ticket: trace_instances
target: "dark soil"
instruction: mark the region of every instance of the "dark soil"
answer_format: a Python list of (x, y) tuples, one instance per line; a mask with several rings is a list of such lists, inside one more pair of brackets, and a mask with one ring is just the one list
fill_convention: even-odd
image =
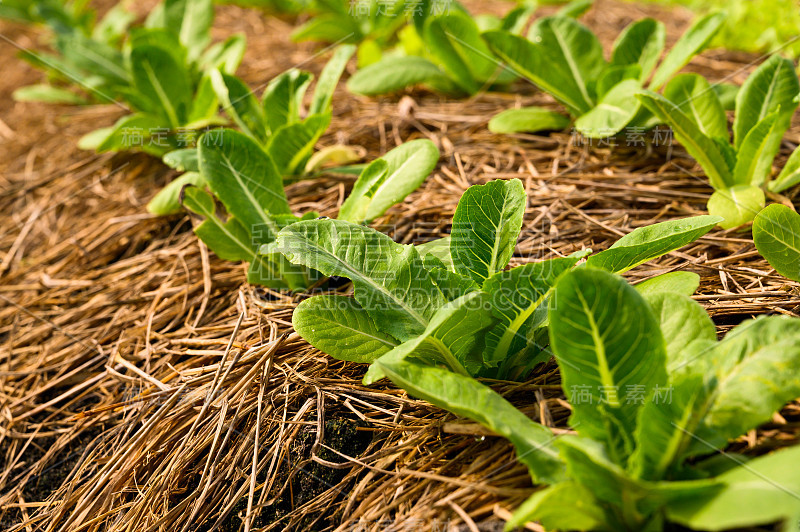
[[(21, 495), (22, 499), (27, 502), (35, 502), (47, 500), (51, 494), (61, 486), (80, 462), (86, 452), (94, 443), (95, 438), (103, 432), (102, 427), (92, 427), (81, 432), (54, 456), (49, 460), (48, 465), (42, 472), (33, 475), (22, 484)], [(50, 447), (56, 443), (56, 437), (50, 436), (33, 441), (25, 451), (23, 459), (17, 462), (17, 467), (15, 471), (19, 477), (24, 478), (29, 468), (38, 463), (44, 456)], [(24, 521), (23, 511), (19, 508), (0, 508), (0, 531), (4, 531)], [(0, 457), (2, 461), (0, 468), (4, 468), (4, 464), (10, 462), (15, 457), (9, 456), (11, 447), (7, 440), (0, 444)], [(26, 513), (30, 515), (34, 512), (29, 509)]]
[[(316, 440), (316, 427), (305, 427), (291, 445), (288, 467), (282, 468), (270, 498), (275, 498), (275, 502), (260, 513), (251, 525), (255, 528), (274, 523), (294, 510), (340, 483), (349, 470), (329, 467), (311, 460), (313, 446)], [(321, 443), (345, 455), (356, 458), (366, 450), (371, 440), (371, 432), (357, 430), (368, 425), (362, 421), (340, 417), (336, 417), (325, 421), (325, 438)], [(226, 520), (222, 528), (224, 532), (239, 532), (241, 523), (247, 509), (247, 499), (245, 495), (239, 502), (232, 513)], [(313, 519), (309, 517), (301, 525), (299, 530), (313, 530), (336, 526), (338, 518), (333, 511)], [(322, 459), (330, 462), (339, 463), (343, 462), (342, 457), (320, 445), (317, 455)], [(214, 522), (204, 524), (197, 528), (198, 532), (205, 532), (212, 529)], [(258, 483), (268, 481), (263, 472), (257, 476)], [(339, 500), (348, 493), (341, 491)]]

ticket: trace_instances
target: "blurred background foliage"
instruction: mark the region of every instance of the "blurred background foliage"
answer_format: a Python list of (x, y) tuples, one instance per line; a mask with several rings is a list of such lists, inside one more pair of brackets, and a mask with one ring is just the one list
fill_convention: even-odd
[(789, 57), (796, 58), (800, 56), (800, 1), (796, 0), (645, 0), (651, 3), (666, 5), (682, 5), (702, 14), (716, 10), (725, 10), (729, 15), (728, 21), (716, 38), (714, 46), (724, 47), (728, 49), (760, 53), (780, 52)]

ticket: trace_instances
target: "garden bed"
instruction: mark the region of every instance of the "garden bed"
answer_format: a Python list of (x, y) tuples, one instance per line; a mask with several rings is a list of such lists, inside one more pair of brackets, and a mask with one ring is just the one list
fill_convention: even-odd
[[(277, 530), (499, 530), (511, 511), (534, 492), (526, 467), (516, 461), (512, 446), (471, 421), (459, 418), (386, 384), (362, 386), (364, 366), (336, 361), (308, 345), (291, 327), (292, 309), (305, 297), (274, 293), (245, 283), (246, 266), (220, 261), (193, 235), (188, 214), (159, 218), (145, 213), (144, 205), (175, 173), (145, 154), (97, 155), (75, 147), (81, 134), (114, 121), (122, 112), (113, 105), (81, 108), (12, 102), (11, 91), (41, 77), (17, 61), (15, 46), (38, 48), (39, 33), (2, 21), (0, 57), (6, 68), (0, 83), (0, 213), (0, 417), (0, 529), (11, 530), (227, 530), (250, 529)], [(523, 230), (511, 265), (568, 254), (587, 247), (598, 252), (639, 226), (703, 213), (712, 190), (683, 149), (663, 138), (617, 146), (585, 145), (569, 133), (503, 136), (487, 131), (488, 118), (514, 104), (557, 106), (550, 97), (520, 82), (516, 95), (484, 94), (458, 102), (420, 90), (389, 98), (365, 99), (338, 89), (332, 126), (321, 145), (340, 143), (364, 147), (368, 161), (413, 138), (429, 138), (443, 155), (431, 179), (375, 223), (401, 243), (429, 241), (447, 234), (458, 199), (470, 185), (517, 177), (524, 183), (528, 197)], [(770, 312), (797, 316), (799, 285), (780, 276), (759, 256), (749, 236), (716, 229), (691, 245), (631, 271), (626, 277), (635, 282), (674, 270), (697, 272), (703, 280), (695, 297), (709, 311), (720, 335), (747, 318)], [(316, 53), (323, 47), (289, 42), (291, 23), (232, 6), (221, 6), (214, 26), (219, 38), (243, 30), (249, 42), (240, 75), (254, 87), (296, 64), (318, 73), (329, 55)], [(557, 367), (552, 362), (526, 383), (493, 382), (492, 387), (540, 423), (566, 431), (570, 408), (561, 391)], [(609, 45), (624, 25), (649, 13), (668, 22), (668, 42), (674, 41), (691, 19), (691, 13), (600, 0), (583, 20)], [(766, 425), (732, 444), (732, 451), (755, 455), (798, 442), (800, 407), (792, 403)], [(354, 179), (327, 177), (295, 183), (286, 190), (293, 208), (333, 216)], [(741, 83), (755, 66), (756, 56), (711, 50), (694, 61), (692, 68), (712, 79)], [(777, 161), (782, 164), (800, 138), (800, 127), (791, 128)], [(497, 9), (486, 2), (477, 9)]]

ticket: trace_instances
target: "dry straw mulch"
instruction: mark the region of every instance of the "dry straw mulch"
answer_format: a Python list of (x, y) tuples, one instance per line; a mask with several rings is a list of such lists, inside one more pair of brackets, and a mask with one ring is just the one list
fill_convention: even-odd
[[(16, 61), (11, 45), (0, 47), (5, 72), (0, 82), (0, 189), (0, 458), (0, 527), (4, 530), (493, 530), (534, 489), (509, 444), (473, 424), (410, 397), (389, 385), (365, 387), (360, 382), (364, 367), (336, 361), (310, 347), (291, 330), (292, 307), (302, 296), (286, 297), (246, 285), (243, 266), (220, 261), (192, 236), (189, 216), (154, 218), (144, 213), (144, 204), (173, 174), (145, 155), (95, 155), (75, 149), (78, 136), (119, 116), (116, 106), (77, 108), (13, 103), (11, 90), (41, 77)], [(711, 190), (681, 149), (671, 146), (583, 146), (568, 134), (496, 136), (485, 129), (491, 115), (513, 105), (556, 104), (521, 82), (515, 95), (489, 94), (458, 102), (419, 91), (375, 101), (338, 93), (335, 122), (322, 144), (341, 142), (364, 147), (370, 159), (406, 140), (427, 136), (442, 149), (442, 162), (427, 184), (378, 222), (401, 242), (421, 241), (446, 234), (458, 198), (469, 185), (493, 179), (521, 178), (530, 198), (515, 263), (565, 254), (586, 246), (600, 251), (636, 226), (701, 213)], [(677, 269), (699, 272), (703, 280), (698, 298), (708, 309), (722, 333), (743, 320), (762, 313), (797, 314), (799, 287), (776, 274), (756, 253), (748, 233), (715, 231), (687, 248), (630, 272), (633, 282)], [(315, 56), (315, 46), (288, 43), (290, 23), (229, 6), (219, 8), (218, 36), (245, 30), (250, 45), (241, 73), (255, 87), (294, 64), (319, 72), (326, 58)], [(524, 383), (495, 382), (491, 385), (535, 419), (563, 432), (569, 412), (552, 364)], [(608, 43), (628, 21), (650, 13), (668, 22), (673, 41), (691, 16), (602, 0), (585, 19)], [(292, 185), (288, 193), (296, 210), (335, 214), (353, 180), (326, 178)], [(798, 405), (788, 405), (772, 422), (735, 443), (734, 449), (757, 454), (796, 441), (800, 417)], [(713, 78), (742, 82), (755, 57), (709, 51), (692, 66)], [(40, 46), (41, 35), (29, 29), (3, 24), (0, 33), (22, 47)], [(794, 128), (781, 154), (781, 163), (800, 137)]]

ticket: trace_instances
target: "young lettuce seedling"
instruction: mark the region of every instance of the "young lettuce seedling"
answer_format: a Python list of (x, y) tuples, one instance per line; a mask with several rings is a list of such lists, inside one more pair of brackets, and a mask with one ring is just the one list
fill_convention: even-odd
[[(70, 7), (43, 0), (37, 0), (27, 12), (33, 20), (45, 21), (57, 33), (54, 45), (57, 55), (41, 55), (26, 51), (23, 57), (55, 78), (75, 84), (95, 102), (124, 102), (132, 113), (120, 119), (113, 127), (96, 130), (83, 137), (79, 144), (82, 148), (100, 151), (137, 150), (157, 155), (193, 143), (197, 135), (195, 130), (225, 122), (217, 114), (218, 104), (210, 79), (204, 72), (213, 69), (234, 73), (244, 53), (243, 35), (234, 35), (224, 42), (209, 46), (213, 9), (212, 0), (165, 0), (153, 10), (143, 26), (129, 27), (134, 17), (121, 6), (114, 7), (95, 27), (91, 23), (91, 12), (82, 11), (77, 3)], [(36, 85), (20, 89), (15, 95), (18, 99), (70, 103), (86, 103), (90, 101), (67, 89), (49, 85)]]
[[(216, 70), (210, 72), (209, 79), (216, 95), (215, 101), (222, 102), (223, 108), (240, 130), (269, 155), (283, 181), (292, 181), (313, 175), (326, 163), (346, 164), (359, 158), (352, 149), (345, 146), (332, 146), (313, 153), (316, 143), (328, 128), (332, 115), (331, 105), (333, 93), (346, 64), (355, 49), (351, 45), (346, 45), (337, 49), (320, 76), (307, 115), (303, 118), (302, 113), (304, 96), (313, 77), (310, 73), (293, 69), (281, 74), (269, 83), (260, 103), (242, 80), (233, 75)], [(163, 163), (184, 173), (175, 179), (154, 197), (148, 205), (148, 209), (152, 214), (165, 215), (180, 211), (179, 193), (185, 185), (203, 186), (204, 182), (199, 170), (198, 148), (194, 146), (165, 153)], [(359, 167), (337, 167), (331, 171), (352, 172)]]
[[(416, 360), (433, 366), (442, 365), (459, 374), (521, 380), (538, 363), (548, 360), (546, 303), (558, 279), (592, 251), (586, 250), (569, 256), (527, 264), (506, 271), (521, 229), (526, 199), (521, 181), (514, 179), (470, 187), (461, 198), (454, 219), (450, 238), (421, 246), (402, 245), (369, 228), (338, 220), (317, 220), (301, 222), (282, 229), (270, 251), (280, 251), (292, 263), (310, 268), (328, 276), (346, 277), (354, 283), (354, 298), (330, 294), (309, 298), (298, 306), (293, 315), (294, 328), (312, 345), (341, 360), (373, 363), (365, 379), (368, 383), (383, 377), (379, 361)], [(588, 257), (587, 264), (620, 273), (697, 240), (721, 220), (714, 216), (699, 216), (636, 229), (607, 250)]]
[[(770, 180), (773, 161), (800, 99), (800, 86), (793, 62), (775, 55), (760, 65), (746, 81), (737, 95), (732, 145), (723, 106), (705, 78), (694, 74), (679, 75), (666, 86), (663, 96), (648, 91), (638, 95), (643, 104), (673, 129), (675, 136), (702, 167), (715, 191), (708, 203), (709, 212), (721, 216), (726, 220), (720, 225), (726, 229), (736, 227), (751, 221), (764, 206), (765, 196), (762, 189)], [(780, 192), (800, 182), (800, 175), (796, 170), (800, 165), (800, 152), (796, 151), (777, 179), (767, 186), (771, 191)]]
[(117, 53), (114, 64), (118, 64), (119, 86), (114, 90), (135, 112), (120, 119), (114, 126), (92, 132), (81, 139), (80, 147), (101, 151), (138, 150), (160, 156), (169, 151), (194, 143), (200, 129), (225, 122), (217, 113), (219, 104), (207, 71), (218, 69), (230, 73), (236, 70), (244, 52), (244, 37), (236, 34), (224, 42), (210, 46), (210, 29), (213, 19), (213, 5), (211, 0), (166, 0), (151, 12), (144, 26), (131, 30), (123, 52)]
[[(99, 22), (95, 23), (95, 12), (87, 7), (84, 2), (65, 2), (61, 0), (8, 0), (0, 3), (0, 17), (29, 23), (46, 25), (54, 34), (50, 44), (55, 53), (43, 54), (27, 50), (20, 53), (20, 57), (48, 75), (48, 83), (35, 84), (19, 88), (13, 94), (14, 100), (66, 104), (108, 103), (116, 99), (122, 67), (118, 50), (125, 33), (135, 16), (121, 5), (113, 6)], [(75, 85), (80, 92), (71, 91), (68, 85)]]
[[(281, 175), (271, 156), (251, 136), (229, 129), (221, 129), (204, 134), (198, 146), (200, 186), (185, 186), (182, 191), (182, 203), (189, 210), (203, 217), (204, 221), (194, 229), (197, 236), (223, 260), (249, 262), (248, 282), (276, 289), (304, 290), (320, 278), (313, 269), (291, 264), (279, 254), (269, 251), (269, 246), (281, 230), (301, 221), (316, 218), (319, 213), (311, 212), (299, 217), (293, 215), (285, 194)], [(391, 206), (401, 201), (421, 184), (434, 168), (439, 158), (439, 151), (430, 140), (415, 140), (399, 146), (368, 166), (358, 180), (352, 193), (343, 206), (340, 216), (353, 222), (365, 223), (381, 215)], [(218, 213), (215, 197), (224, 205), (227, 216), (222, 218)]]
[[(293, 69), (281, 74), (269, 83), (260, 102), (243, 81), (235, 76), (217, 70), (210, 73), (213, 88), (226, 113), (242, 131), (256, 142), (269, 154), (283, 177), (287, 179), (297, 179), (317, 169), (325, 161), (318, 155), (312, 159), (314, 146), (330, 125), (333, 93), (344, 70), (355, 49), (354, 45), (343, 45), (338, 47), (320, 75), (306, 117), (301, 116), (304, 97), (313, 77), (310, 73)], [(328, 155), (341, 156), (341, 149)], [(345, 163), (356, 156), (350, 154)]]
[(95, 14), (92, 10), (88, 9), (85, 1), (47, 0), (5, 0), (0, 6), (0, 18), (32, 24), (45, 24), (55, 31), (63, 30), (68, 31), (78, 31), (87, 33), (91, 31)]
[[(527, 39), (506, 31), (492, 31), (482, 34), (489, 48), (515, 72), (531, 81), (564, 105), (575, 120), (575, 128), (587, 138), (602, 138), (615, 135), (627, 127), (654, 127), (658, 122), (634, 97), (644, 86), (656, 92), (678, 71), (707, 46), (724, 22), (725, 15), (711, 14), (697, 20), (683, 35), (659, 64), (659, 60), (665, 44), (665, 29), (661, 22), (648, 18), (632, 23), (620, 35), (614, 45), (610, 62), (604, 59), (602, 46), (594, 33), (576, 20), (561, 16), (547, 17), (537, 20), (530, 30)], [(566, 117), (539, 107), (506, 110), (492, 119), (489, 129), (499, 133), (561, 129), (569, 123)]]
[(558, 435), (527, 417), (498, 394), (472, 378), (412, 360), (377, 359), (381, 372), (410, 394), (478, 422), (514, 443), (519, 461), (527, 465), (535, 482), (551, 485), (528, 498), (505, 526), (507, 531), (535, 520), (547, 529), (660, 531), (667, 521), (700, 530), (723, 530), (780, 522), (793, 525), (800, 514), (800, 482), (795, 465), (800, 458), (800, 445), (754, 459), (722, 452), (728, 441), (771, 419), (774, 412), (800, 394), (800, 381), (791, 369), (800, 363), (800, 320), (782, 316), (753, 319), (740, 325), (718, 342), (714, 326), (702, 307), (685, 294), (665, 291), (643, 295), (618, 275), (590, 266), (572, 269), (556, 282), (548, 311), (550, 342), (561, 372), (563, 387), (573, 409), (570, 423), (576, 435)]
[(432, 6), (425, 4), (423, 13), (414, 18), (414, 25), (407, 26), (401, 33), (401, 47), (378, 61), (359, 70), (348, 82), (348, 89), (356, 94), (373, 95), (395, 92), (414, 85), (425, 85), (446, 94), (471, 95), (493, 84), (507, 84), (516, 79), (515, 75), (503, 68), (481, 37), (481, 23), (490, 27), (498, 27), (519, 33), (533, 14), (534, 8), (524, 5), (513, 9), (502, 19), (472, 17), (460, 3), (453, 2), (445, 13), (433, 15), (429, 12)]
[(427, 0), (398, 0), (391, 2), (376, 0), (370, 0), (353, 3), (330, 0), (314, 0), (306, 10), (314, 14), (312, 18), (292, 32), (292, 40), (297, 42), (310, 41), (359, 44), (359, 64), (373, 61), (372, 57), (381, 55), (383, 50), (396, 41), (398, 30), (406, 24), (409, 19), (419, 16), (429, 8)]

